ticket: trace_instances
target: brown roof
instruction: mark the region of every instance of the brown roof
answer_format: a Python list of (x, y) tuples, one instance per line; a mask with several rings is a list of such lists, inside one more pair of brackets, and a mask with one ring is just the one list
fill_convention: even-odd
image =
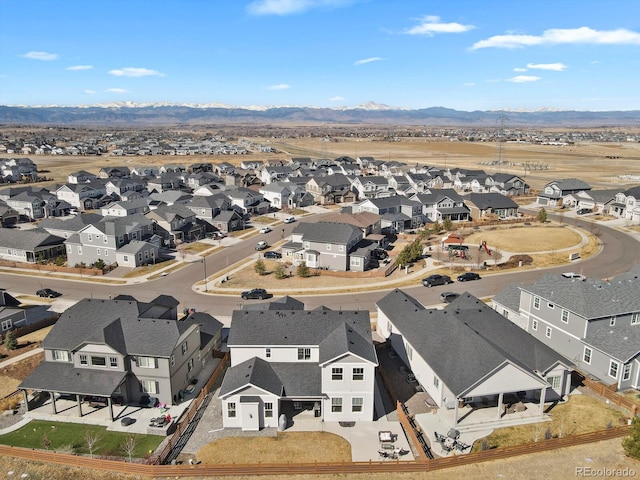
[(323, 218), (323, 221), (331, 222), (346, 223), (360, 228), (369, 226), (376, 223), (381, 219), (380, 215), (369, 212), (360, 212), (358, 213), (339, 213), (331, 214)]

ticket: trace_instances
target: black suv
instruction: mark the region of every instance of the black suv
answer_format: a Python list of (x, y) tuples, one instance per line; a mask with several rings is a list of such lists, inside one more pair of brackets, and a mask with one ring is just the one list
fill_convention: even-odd
[(264, 253), (264, 258), (267, 259), (280, 259), (282, 258), (282, 254), (278, 252), (274, 251), (268, 251)]
[(54, 298), (60, 297), (62, 294), (49, 288), (45, 288), (37, 291), (36, 293), (39, 297)]
[(422, 282), (423, 286), (430, 287), (440, 285), (451, 284), (453, 282), (449, 276), (443, 275), (435, 274), (430, 276), (423, 279)]
[(474, 272), (465, 272), (457, 277), (457, 280), (460, 282), (476, 280), (478, 280), (481, 278), (479, 274)]
[(260, 288), (257, 288), (247, 291), (241, 293), (241, 298), (245, 300), (248, 299), (257, 299), (261, 300), (266, 299), (268, 295), (265, 289)]

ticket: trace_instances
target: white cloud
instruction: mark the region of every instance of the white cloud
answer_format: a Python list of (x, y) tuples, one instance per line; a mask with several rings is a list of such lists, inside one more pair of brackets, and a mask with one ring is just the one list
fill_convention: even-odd
[(285, 90), (291, 88), (290, 85), (286, 84), (275, 84), (277, 85), (273, 85), (266, 87), (269, 90)]
[(255, 0), (247, 5), (246, 9), (250, 14), (257, 15), (285, 15), (301, 13), (316, 8), (338, 8), (348, 6), (356, 0)]
[(330, 98), (329, 97), (329, 101), (343, 101), (346, 99), (343, 97), (339, 96), (335, 96)]
[(476, 85), (476, 83), (472, 82), (466, 82), (468, 83), (464, 83), (463, 86), (468, 87), (475, 87)]
[(98, 92), (94, 91), (96, 90), (87, 89), (83, 90), (83, 93), (88, 94), (94, 94)]
[(640, 33), (635, 32), (625, 29), (621, 29), (606, 31), (600, 31), (592, 29), (588, 27), (580, 27), (573, 29), (553, 29), (545, 30), (542, 35), (538, 36), (532, 35), (517, 35), (513, 34), (493, 36), (487, 39), (475, 43), (471, 48), (474, 50), (484, 48), (517, 48), (540, 45), (573, 44), (605, 44), (609, 45), (616, 44), (640, 45)]
[(406, 29), (404, 33), (412, 35), (424, 35), (433, 36), (440, 33), (463, 33), (476, 28), (472, 25), (465, 25), (453, 22), (451, 23), (442, 23), (439, 16), (426, 16), (420, 19), (420, 24), (409, 29)]
[(527, 70), (527, 68), (520, 67), (516, 67), (512, 70), (515, 72), (526, 72)]
[(60, 57), (58, 54), (46, 52), (38, 51), (31, 51), (22, 55), (22, 57), (35, 60), (49, 61), (56, 60)]
[(506, 80), (513, 83), (524, 83), (537, 81), (541, 79), (541, 77), (533, 76), (522, 75), (519, 75)]
[(128, 91), (128, 90), (120, 88), (110, 88), (105, 91), (112, 93), (127, 93)]
[(527, 66), (528, 69), (534, 69), (554, 71), (562, 71), (568, 68), (567, 66), (561, 63), (538, 64), (528, 63)]
[(353, 64), (356, 66), (379, 61), (385, 60), (383, 58), (379, 57), (369, 57), (371, 58), (360, 59), (362, 60), (358, 60)]
[(110, 70), (108, 73), (115, 76), (124, 77), (136, 77), (153, 76), (157, 76), (164, 77), (164, 74), (155, 70), (143, 68), (129, 67), (124, 67), (126, 68)]
[(90, 65), (77, 65), (75, 66), (70, 66), (65, 68), (65, 70), (74, 71), (90, 70), (94, 67)]

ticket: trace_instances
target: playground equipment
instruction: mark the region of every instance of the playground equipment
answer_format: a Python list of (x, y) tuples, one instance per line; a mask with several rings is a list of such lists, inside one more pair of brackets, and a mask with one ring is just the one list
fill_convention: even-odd
[(481, 245), (479, 246), (479, 250), (482, 250), (484, 247), (484, 249), (488, 255), (491, 255), (491, 251), (488, 247), (486, 241), (482, 241)]

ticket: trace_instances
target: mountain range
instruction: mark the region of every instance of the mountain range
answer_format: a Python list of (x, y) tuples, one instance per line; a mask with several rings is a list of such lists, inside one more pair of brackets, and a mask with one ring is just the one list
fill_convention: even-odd
[(0, 106), (0, 124), (27, 125), (98, 125), (143, 126), (187, 124), (192, 125), (223, 124), (267, 124), (272, 123), (298, 125), (321, 124), (343, 124), (412, 125), (470, 127), (494, 127), (503, 121), (511, 127), (593, 127), (640, 126), (640, 110), (622, 111), (565, 111), (546, 109), (531, 111), (498, 110), (494, 111), (463, 111), (441, 107), (433, 107), (421, 109), (404, 109), (371, 102), (354, 107), (325, 108), (292, 106), (244, 107), (219, 104), (187, 104), (155, 103), (139, 104), (131, 102), (73, 106), (46, 105), (42, 106)]

